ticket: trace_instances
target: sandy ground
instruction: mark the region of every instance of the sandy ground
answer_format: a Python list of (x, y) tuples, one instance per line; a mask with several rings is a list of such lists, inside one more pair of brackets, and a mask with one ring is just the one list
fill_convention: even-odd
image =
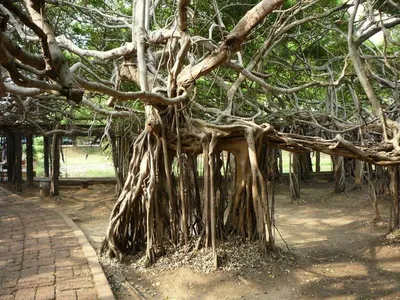
[[(334, 194), (332, 184), (322, 181), (315, 181), (302, 185), (302, 204), (291, 204), (287, 186), (279, 184), (276, 200), (277, 227), (288, 245), (291, 252), (277, 258), (244, 265), (229, 270), (225, 268), (207, 273), (190, 266), (190, 262), (186, 264), (176, 263), (180, 255), (175, 255), (169, 262), (174, 262), (178, 267), (171, 270), (162, 265), (144, 269), (137, 263), (122, 265), (102, 262), (117, 299), (268, 299), (400, 299), (400, 247), (389, 243), (385, 236), (388, 232), (388, 226), (384, 223), (375, 224), (372, 220), (374, 216), (366, 189), (338, 194)], [(109, 215), (115, 200), (113, 185), (99, 185), (87, 189), (63, 188), (61, 197), (55, 200), (49, 198), (44, 200), (38, 199), (38, 189), (27, 189), (22, 196), (41, 205), (61, 207), (83, 230), (97, 250), (105, 232)], [(389, 202), (381, 201), (380, 208), (383, 218), (389, 220)], [(286, 249), (284, 242), (277, 236), (279, 247)], [(251, 249), (252, 259), (258, 252)], [(241, 250), (237, 248), (239, 255)]]

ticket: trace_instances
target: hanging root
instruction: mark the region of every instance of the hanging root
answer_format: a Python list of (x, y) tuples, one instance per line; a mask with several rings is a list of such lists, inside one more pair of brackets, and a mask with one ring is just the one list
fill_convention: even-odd
[[(102, 255), (122, 261), (125, 254), (133, 254), (146, 248), (146, 260), (148, 264), (154, 263), (157, 256), (163, 254), (165, 243), (177, 245), (190, 245), (189, 241), (193, 238), (197, 239), (196, 250), (203, 245), (212, 249), (214, 268), (218, 268), (217, 243), (222, 240), (225, 233), (235, 233), (252, 240), (259, 239), (262, 256), (266, 256), (268, 251), (275, 250), (275, 243), (273, 231), (274, 209), (269, 199), (267, 184), (268, 169), (267, 148), (262, 142), (263, 130), (259, 128), (241, 129), (245, 137), (227, 150), (235, 156), (234, 194), (229, 206), (226, 179), (229, 172), (232, 176), (231, 154), (224, 156), (222, 145), (227, 145), (221, 140), (220, 132), (211, 131), (197, 132), (197, 137), (201, 137), (200, 143), (203, 154), (203, 177), (204, 183), (202, 197), (197, 179), (196, 153), (191, 154), (184, 150), (185, 146), (178, 137), (188, 132), (181, 132), (185, 118), (177, 118), (178, 113), (176, 109), (171, 128), (177, 137), (174, 141), (176, 158), (169, 149), (166, 137), (168, 129), (164, 127), (163, 119), (158, 115), (157, 127), (143, 132), (137, 139), (133, 147), (133, 154), (127, 178), (111, 215), (105, 239), (102, 245)], [(171, 168), (175, 159), (177, 167)]]
[[(148, 132), (143, 132), (137, 140), (134, 146), (134, 151), (127, 179), (115, 206), (111, 214), (110, 220), (105, 239), (102, 246), (102, 253), (110, 258), (115, 258), (121, 262), (125, 253), (135, 253), (146, 246), (146, 259), (150, 264), (155, 262), (156, 250), (156, 245), (162, 245), (162, 241), (156, 241), (157, 237), (162, 239), (163, 235), (159, 233), (162, 226), (160, 221), (161, 201), (156, 201), (157, 195), (157, 182), (164, 173), (158, 171), (158, 165), (161, 158), (162, 145), (161, 140), (154, 137), (152, 133)], [(156, 234), (157, 229), (159, 234)]]
[(337, 193), (341, 193), (345, 191), (345, 184), (346, 182), (345, 177), (344, 160), (343, 156), (335, 156), (334, 159), (334, 174), (335, 192)]
[(375, 220), (377, 221), (381, 221), (382, 219), (378, 208), (378, 204), (377, 193), (376, 188), (371, 179), (371, 172), (369, 167), (368, 167), (366, 172), (365, 177), (368, 183), (368, 187), (369, 191), (370, 199), (375, 212)]
[[(115, 258), (119, 261), (123, 260), (124, 254), (133, 254), (145, 248), (146, 252), (146, 260), (148, 264), (154, 263), (157, 255), (165, 253), (164, 246), (165, 241), (177, 245), (183, 239), (187, 245), (190, 231), (197, 232), (201, 229), (201, 224), (192, 221), (202, 219), (194, 213), (200, 213), (200, 204), (191, 199), (192, 195), (199, 194), (198, 191), (194, 191), (190, 179), (196, 178), (192, 174), (194, 165), (190, 162), (192, 158), (178, 149), (178, 167), (179, 185), (177, 186), (173, 174), (172, 167), (173, 157), (170, 157), (166, 137), (166, 130), (163, 120), (157, 112), (152, 112), (155, 114), (153, 119), (147, 122), (148, 127), (137, 139), (133, 148), (133, 154), (127, 178), (121, 193), (111, 214), (110, 220), (105, 239), (102, 245), (102, 254), (110, 258)], [(179, 128), (179, 120), (175, 118), (175, 123)], [(192, 205), (197, 208), (192, 210)]]
[(146, 180), (149, 174), (149, 157), (148, 153), (144, 151), (147, 141), (146, 134), (142, 133), (138, 138), (134, 146), (134, 152), (127, 178), (121, 193), (112, 211), (105, 239), (102, 245), (102, 253), (111, 258), (115, 258), (121, 262), (125, 253), (134, 252), (143, 246), (145, 224), (138, 221), (143, 217), (143, 201), (145, 197)]
[(299, 179), (296, 175), (296, 171), (295, 173), (294, 170), (293, 155), (294, 154), (290, 153), (289, 158), (289, 175), (290, 191), (292, 202), (294, 202), (300, 200), (300, 188)]

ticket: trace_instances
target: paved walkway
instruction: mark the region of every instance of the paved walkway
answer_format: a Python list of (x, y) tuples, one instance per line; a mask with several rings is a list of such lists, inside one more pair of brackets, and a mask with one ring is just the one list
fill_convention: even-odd
[(60, 214), (54, 211), (20, 199), (17, 195), (12, 194), (0, 187), (0, 300), (10, 299), (23, 300), (67, 299), (65, 300), (97, 299), (103, 297), (98, 294), (89, 263), (75, 234)]

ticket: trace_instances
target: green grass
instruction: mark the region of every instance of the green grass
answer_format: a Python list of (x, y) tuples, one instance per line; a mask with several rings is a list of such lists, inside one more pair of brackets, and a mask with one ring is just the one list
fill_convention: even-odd
[[(64, 158), (65, 162), (61, 162), (61, 177), (111, 177), (115, 176), (111, 157), (101, 152), (100, 148), (96, 147), (63, 147)], [(321, 171), (332, 171), (332, 163), (329, 155), (321, 153), (320, 160)], [(37, 176), (44, 176), (43, 155), (39, 154), (34, 166)], [(284, 174), (289, 172), (289, 152), (282, 150), (283, 170)], [(198, 159), (198, 167), (201, 174), (202, 172), (202, 159)], [(313, 171), (315, 172), (315, 164), (316, 160), (315, 155), (312, 154)], [(174, 164), (174, 169), (177, 173), (177, 164)]]
[[(331, 171), (332, 169), (332, 163), (330, 155), (329, 155), (322, 153), (320, 155), (320, 170), (323, 171)], [(284, 173), (289, 173), (289, 152), (285, 151), (282, 151), (283, 172)], [(313, 172), (317, 171), (316, 170), (316, 160), (315, 153), (312, 153), (312, 164)]]
[[(111, 157), (102, 153), (99, 147), (67, 147), (63, 146), (64, 163), (61, 159), (60, 164), (61, 177), (111, 177), (115, 176)], [(37, 176), (44, 176), (43, 155), (38, 155), (38, 159), (36, 160), (34, 168)]]
[(38, 159), (34, 161), (34, 171), (36, 172), (36, 176), (39, 177), (43, 177), (44, 175), (44, 164), (42, 159)]

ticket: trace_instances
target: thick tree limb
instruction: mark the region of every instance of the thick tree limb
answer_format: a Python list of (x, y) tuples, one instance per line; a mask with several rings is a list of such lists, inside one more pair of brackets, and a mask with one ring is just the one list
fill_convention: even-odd
[(353, 65), (359, 80), (373, 108), (376, 115), (380, 120), (382, 124), (384, 139), (387, 140), (386, 125), (386, 119), (383, 113), (379, 100), (376, 95), (372, 86), (368, 79), (366, 72), (364, 68), (364, 64), (360, 57), (358, 53), (358, 48), (353, 38), (354, 36), (354, 26), (355, 18), (359, 4), (359, 0), (355, 0), (354, 9), (350, 16), (348, 28), (347, 43), (348, 43), (349, 55), (353, 63)]
[[(44, 58), (46, 63), (46, 68), (50, 76), (54, 79), (56, 70), (54, 64), (53, 58), (52, 57), (54, 50), (52, 50), (48, 42), (48, 34), (39, 26), (34, 22), (26, 15), (10, 2), (5, 1), (3, 4), (8, 10), (16, 15), (22, 22), (24, 24), (32, 30), (39, 38), (41, 42), (43, 53)], [(27, 5), (33, 6), (35, 1), (30, 1), (28, 0)], [(43, 3), (43, 11), (44, 9), (44, 1)], [(45, 24), (42, 22), (43, 26)]]
[(84, 97), (82, 100), (82, 104), (88, 107), (97, 113), (108, 116), (115, 117), (130, 118), (134, 116), (137, 118), (135, 114), (133, 112), (127, 111), (110, 111), (105, 109), (100, 106), (95, 104)]
[(357, 48), (368, 39), (377, 33), (383, 30), (382, 29), (381, 27), (383, 27), (387, 29), (392, 28), (400, 24), (400, 19), (398, 16), (391, 20), (384, 22), (382, 22), (381, 26), (375, 26), (366, 31), (355, 39), (354, 42), (355, 47)]
[(100, 83), (94, 82), (90, 82), (79, 77), (75, 75), (75, 79), (84, 89), (105, 94), (113, 97), (121, 101), (136, 100), (141, 100), (145, 104), (157, 106), (156, 105), (166, 106), (181, 103), (187, 99), (187, 94), (185, 93), (179, 96), (173, 98), (169, 98), (157, 93), (149, 92), (145, 91), (135, 92), (124, 92), (116, 90)]
[(178, 76), (177, 81), (178, 85), (185, 87), (189, 85), (198, 78), (208, 73), (226, 61), (227, 58), (233, 53), (237, 51), (252, 29), (277, 7), (283, 3), (283, 0), (263, 0), (253, 8), (246, 13), (244, 17), (240, 20), (229, 35), (227, 36), (225, 41), (211, 54), (205, 58), (199, 63), (194, 66), (188, 66), (182, 70)]
[(39, 70), (44, 70), (45, 68), (45, 62), (42, 56), (36, 55), (22, 49), (16, 42), (12, 40), (8, 37), (2, 32), (0, 30), (0, 39), (2, 39), (3, 44), (9, 53), (12, 53), (14, 58), (18, 59), (20, 61), (25, 64), (33, 67)]

